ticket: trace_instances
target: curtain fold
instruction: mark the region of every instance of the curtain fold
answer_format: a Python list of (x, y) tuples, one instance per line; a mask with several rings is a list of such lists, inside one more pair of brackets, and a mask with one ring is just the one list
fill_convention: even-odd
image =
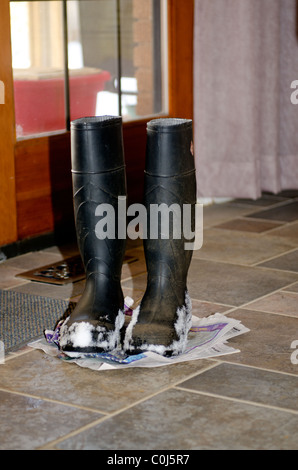
[(194, 137), (199, 197), (241, 197), (256, 198), (260, 196), (262, 191), (278, 192), (283, 189), (298, 189), (298, 106), (291, 103), (291, 83), (298, 78), (297, 0), (195, 0), (194, 57)]

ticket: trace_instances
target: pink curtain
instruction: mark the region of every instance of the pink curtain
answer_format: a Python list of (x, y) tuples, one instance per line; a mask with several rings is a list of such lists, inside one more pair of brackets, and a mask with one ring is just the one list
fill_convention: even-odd
[(255, 198), (260, 196), (262, 191), (278, 192), (283, 189), (298, 189), (298, 105), (292, 103), (291, 96), (294, 91), (291, 87), (291, 83), (298, 79), (298, 47), (297, 4), (296, 0), (195, 0), (194, 61), (194, 135), (199, 197), (242, 197)]

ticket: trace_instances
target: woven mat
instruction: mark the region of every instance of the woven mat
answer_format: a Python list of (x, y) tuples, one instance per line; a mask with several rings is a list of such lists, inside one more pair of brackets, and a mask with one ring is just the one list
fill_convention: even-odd
[(0, 290), (0, 339), (4, 344), (5, 352), (13, 351), (26, 344), (32, 340), (43, 336), (44, 329), (55, 326), (58, 320), (73, 310), (75, 304), (68, 301), (21, 293), (9, 290)]

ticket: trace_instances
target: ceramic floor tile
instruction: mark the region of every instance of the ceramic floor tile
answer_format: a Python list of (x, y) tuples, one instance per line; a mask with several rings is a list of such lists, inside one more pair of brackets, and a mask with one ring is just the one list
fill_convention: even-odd
[(252, 206), (248, 207), (230, 203), (228, 204), (215, 204), (208, 206), (204, 206), (203, 211), (203, 222), (204, 228), (210, 227), (236, 218), (237, 217), (244, 216), (251, 213), (255, 208)]
[(144, 259), (136, 259), (138, 260), (132, 262), (123, 264), (122, 271), (121, 279), (123, 280), (128, 279), (139, 274), (148, 272), (147, 271), (146, 264)]
[(298, 293), (298, 283), (294, 283), (294, 284), (284, 289), (285, 291)]
[(298, 411), (298, 376), (287, 375), (249, 367), (232, 364), (223, 363), (196, 376), (180, 384), (180, 387), (192, 390), (204, 392), (237, 399), (291, 410)]
[(282, 270), (289, 271), (298, 272), (298, 250), (294, 250), (296, 251), (292, 251), (289, 253), (285, 254), (263, 263), (258, 264), (258, 266), (262, 267), (271, 268), (277, 270)]
[[(200, 300), (218, 303), (226, 305), (239, 306), (245, 303), (249, 302), (294, 282), (297, 280), (297, 274), (251, 267), (239, 266), (226, 263), (217, 263), (212, 261), (193, 259), (190, 268), (188, 278), (188, 288), (192, 299)], [(138, 279), (141, 285), (142, 280), (135, 278), (134, 282)]]
[(248, 308), (250, 309), (268, 312), (272, 313), (281, 314), (292, 316), (298, 318), (298, 293), (294, 293), (281, 291), (265, 297), (249, 304)]
[(209, 259), (238, 264), (252, 265), (286, 252), (294, 248), (292, 244), (286, 240), (280, 240), (272, 237), (269, 244), (267, 239), (259, 236), (255, 234), (217, 229), (216, 228), (205, 230), (203, 245), (201, 249), (194, 251), (193, 258), (198, 259)]
[[(230, 264), (226, 263), (218, 263), (214, 261), (193, 259), (190, 266), (187, 284), (191, 299), (232, 306), (239, 306), (256, 299), (276, 290), (298, 281), (298, 275), (295, 273), (291, 273)], [(123, 283), (124, 288), (128, 288), (139, 291), (146, 291), (147, 275), (144, 274), (133, 278)]]
[(17, 267), (23, 271), (25, 271), (33, 269), (44, 266), (49, 264), (58, 262), (64, 258), (59, 254), (42, 251), (36, 251), (38, 252), (33, 252), (22, 255), (12, 258), (5, 261), (5, 265), (13, 267)]
[(10, 360), (1, 366), (0, 387), (18, 392), (36, 395), (46, 398), (86, 407), (105, 412), (112, 412), (118, 410), (165, 388), (208, 366), (211, 362), (207, 360), (193, 361), (155, 368), (139, 368), (121, 369), (106, 371), (96, 371), (78, 366), (47, 355), (40, 351), (33, 351)]
[(294, 222), (289, 224), (284, 225), (279, 228), (275, 229), (271, 232), (267, 234), (269, 236), (280, 237), (280, 240), (284, 239), (288, 240), (292, 243), (294, 243), (298, 245), (298, 222)]
[(238, 198), (234, 200), (234, 203), (238, 204), (249, 205), (258, 206), (262, 207), (271, 206), (285, 201), (285, 198), (283, 197), (271, 195), (264, 195), (259, 198), (255, 199)]
[(122, 283), (123, 289), (129, 288), (133, 291), (140, 291), (145, 292), (147, 284), (147, 274), (144, 273), (127, 280), (124, 280)]
[(259, 211), (253, 214), (247, 215), (247, 217), (261, 218), (263, 219), (279, 221), (288, 222), (295, 221), (298, 217), (298, 201), (292, 201), (276, 207), (262, 211)]
[(17, 292), (48, 297), (58, 299), (65, 300), (69, 299), (75, 295), (81, 294), (83, 290), (83, 287), (81, 283), (71, 283), (63, 285), (56, 285), (31, 281), (30, 281), (12, 289)]
[[(230, 306), (217, 303), (208, 302), (192, 299), (192, 311), (193, 315), (197, 316), (202, 318), (213, 314), (217, 312), (223, 313), (230, 309)], [(144, 294), (145, 290), (139, 290), (127, 287), (124, 287), (123, 290), (124, 296), (130, 296), (134, 301), (134, 309), (140, 302)]]
[(240, 349), (240, 353), (228, 355), (224, 358), (225, 362), (242, 364), (277, 371), (298, 375), (298, 365), (292, 363), (291, 358), (293, 353), (292, 342), (298, 340), (298, 318), (288, 317), (281, 315), (242, 309), (238, 309), (230, 313), (229, 316), (240, 320), (251, 331), (243, 335), (229, 340), (229, 344), (235, 348)]
[(224, 312), (225, 312), (231, 308), (228, 306), (223, 305), (215, 303), (206, 302), (193, 299), (192, 300), (192, 314), (198, 317), (203, 318), (216, 313), (217, 312), (224, 314)]
[(22, 269), (15, 267), (7, 266), (5, 261), (4, 263), (0, 264), (0, 289), (4, 289), (9, 288), (16, 286), (18, 286), (27, 282), (24, 279), (16, 277), (17, 275), (18, 274), (22, 272)]
[[(297, 395), (298, 365), (292, 360), (295, 349), (291, 345), (298, 340), (298, 249), (294, 250), (298, 242), (298, 201), (294, 195), (264, 195), (256, 201), (240, 200), (204, 207), (205, 238), (202, 251), (194, 254), (188, 277), (188, 286), (193, 305), (193, 313), (200, 317), (208, 316), (218, 311), (240, 320), (250, 329), (250, 333), (228, 340), (231, 346), (240, 349), (239, 353), (222, 356), (219, 361), (211, 360), (192, 361), (154, 369), (132, 369), (97, 372), (49, 356), (27, 347), (6, 358), (5, 364), (0, 364), (0, 402), (1, 425), (0, 448), (22, 448), (43, 446), (57, 439), (64, 439), (54, 447), (61, 449), (235, 449), (298, 449), (298, 404)], [(12, 288), (19, 291), (59, 298), (79, 298), (83, 290), (85, 281), (65, 286), (54, 286), (32, 282), (14, 277), (19, 273), (75, 254), (76, 246), (56, 247), (10, 259), (0, 264), (0, 288)], [(138, 262), (123, 266), (122, 275), (123, 291), (138, 303), (146, 290), (147, 276), (142, 241), (128, 241), (127, 254), (137, 256)], [(62, 436), (103, 416), (103, 421), (68, 439)], [(107, 415), (116, 412), (113, 417)]]
[(255, 233), (262, 233), (275, 228), (280, 227), (283, 223), (269, 221), (249, 219), (247, 218), (239, 218), (224, 223), (216, 226), (213, 228), (218, 228), (222, 229), (239, 231)]
[(41, 399), (27, 397), (0, 391), (0, 413), (1, 417), (0, 438), (0, 449), (5, 450), (33, 450), (41, 446), (99, 418), (102, 415), (86, 410), (82, 410), (67, 406), (45, 401)]
[(77, 449), (124, 449), (135, 450), (148, 449), (152, 450), (215, 449), (229, 450), (236, 449), (298, 449), (297, 438), (298, 415), (248, 404), (198, 394), (176, 389), (166, 391), (119, 414), (77, 435), (65, 440), (56, 446), (60, 449), (72, 450)]
[(52, 298), (64, 300), (62, 299), (69, 299), (72, 295), (72, 284), (66, 284), (63, 286), (55, 286), (51, 284), (42, 283), (29, 281), (22, 285), (11, 290), (25, 294), (39, 295)]

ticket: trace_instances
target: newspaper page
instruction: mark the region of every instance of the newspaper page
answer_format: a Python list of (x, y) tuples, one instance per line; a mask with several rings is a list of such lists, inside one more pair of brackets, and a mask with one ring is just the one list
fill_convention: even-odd
[(62, 360), (77, 364), (81, 367), (88, 368), (99, 371), (123, 368), (140, 367), (158, 367), (176, 363), (206, 358), (215, 357), (240, 352), (239, 350), (228, 345), (228, 340), (236, 336), (249, 332), (250, 330), (243, 325), (241, 321), (230, 318), (219, 313), (216, 313), (204, 318), (192, 317), (192, 326), (189, 332), (187, 344), (184, 353), (177, 356), (165, 357), (154, 352), (144, 352), (140, 354), (132, 355), (127, 355), (119, 348), (107, 353), (89, 354), (85, 354), (79, 357), (70, 357), (59, 349), (59, 330), (45, 330), (45, 338), (34, 341), (27, 345), (33, 348), (40, 349), (52, 356), (56, 356)]

